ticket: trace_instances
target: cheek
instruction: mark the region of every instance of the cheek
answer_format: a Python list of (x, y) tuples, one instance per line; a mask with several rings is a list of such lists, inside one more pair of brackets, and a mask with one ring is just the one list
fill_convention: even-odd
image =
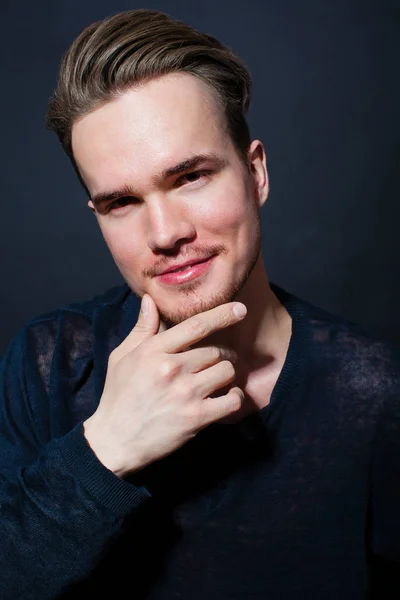
[(143, 253), (144, 245), (143, 240), (138, 239), (137, 235), (132, 234), (132, 229), (128, 224), (128, 220), (124, 223), (120, 223), (115, 226), (108, 227), (100, 226), (104, 239), (113, 257), (119, 268), (123, 270), (126, 265), (132, 267), (132, 264), (141, 263), (141, 253)]
[(251, 199), (247, 197), (245, 190), (235, 189), (226, 189), (222, 192), (213, 194), (204, 198), (196, 208), (196, 219), (197, 223), (202, 224), (209, 232), (221, 235), (233, 233), (245, 229), (254, 211), (251, 210)]

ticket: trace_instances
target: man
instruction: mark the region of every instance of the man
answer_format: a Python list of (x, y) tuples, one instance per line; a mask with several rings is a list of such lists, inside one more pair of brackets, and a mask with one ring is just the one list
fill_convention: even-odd
[[(399, 525), (399, 439), (400, 413), (399, 356), (388, 344), (361, 331), (357, 326), (310, 305), (269, 282), (261, 257), (259, 210), (269, 195), (264, 145), (250, 138), (244, 116), (249, 102), (250, 77), (238, 58), (214, 39), (153, 10), (124, 12), (85, 29), (63, 59), (58, 86), (49, 107), (49, 122), (73, 162), (101, 231), (126, 284), (80, 305), (73, 305), (34, 320), (13, 340), (1, 368), (1, 433), (2, 599), (95, 598), (107, 584), (115, 597), (163, 599), (337, 598), (398, 597)], [(138, 316), (135, 295), (142, 299)]]

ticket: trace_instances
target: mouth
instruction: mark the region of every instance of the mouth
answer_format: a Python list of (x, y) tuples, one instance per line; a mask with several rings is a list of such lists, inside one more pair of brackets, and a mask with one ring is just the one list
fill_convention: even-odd
[(215, 256), (215, 255), (201, 261), (183, 266), (173, 271), (165, 272), (157, 276), (157, 280), (161, 283), (168, 285), (174, 285), (188, 282), (206, 273), (211, 265)]

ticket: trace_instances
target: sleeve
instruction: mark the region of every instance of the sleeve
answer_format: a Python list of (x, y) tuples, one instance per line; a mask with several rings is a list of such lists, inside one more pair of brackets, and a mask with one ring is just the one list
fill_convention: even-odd
[(40, 405), (40, 386), (31, 381), (27, 385), (27, 370), (34, 368), (32, 357), (27, 357), (25, 336), (22, 331), (14, 340), (0, 366), (0, 563), (1, 567), (0, 596), (3, 600), (43, 600), (56, 598), (71, 585), (88, 577), (109, 543), (121, 532), (126, 517), (134, 512), (150, 495), (145, 488), (135, 486), (118, 478), (99, 461), (86, 442), (81, 423), (65, 434), (42, 445), (38, 433), (40, 422), (46, 415), (36, 414), (32, 407)]
[(377, 425), (371, 473), (370, 522), (370, 548), (371, 554), (370, 571), (372, 594), (372, 598), (400, 598), (400, 389), (400, 361), (388, 376), (390, 391), (383, 405)]

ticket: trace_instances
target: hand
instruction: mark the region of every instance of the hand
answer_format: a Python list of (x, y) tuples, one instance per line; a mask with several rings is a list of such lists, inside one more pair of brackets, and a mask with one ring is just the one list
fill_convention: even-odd
[[(215, 346), (208, 346), (193, 349), (189, 348), (214, 332), (238, 323), (245, 315), (238, 317), (232, 312), (235, 306), (244, 307), (242, 303), (230, 302), (194, 316), (167, 330), (161, 326), (157, 306), (147, 293), (142, 300), (142, 309), (135, 327), (123, 342), (110, 354), (104, 390), (97, 410), (84, 424), (85, 437), (100, 461), (118, 476), (123, 477), (173, 452), (192, 438), (202, 429), (210, 424), (240, 411), (245, 396), (238, 387), (231, 387), (226, 395), (210, 399), (210, 394), (235, 380), (235, 353), (227, 348)], [(147, 315), (143, 311), (143, 301), (148, 301)]]

